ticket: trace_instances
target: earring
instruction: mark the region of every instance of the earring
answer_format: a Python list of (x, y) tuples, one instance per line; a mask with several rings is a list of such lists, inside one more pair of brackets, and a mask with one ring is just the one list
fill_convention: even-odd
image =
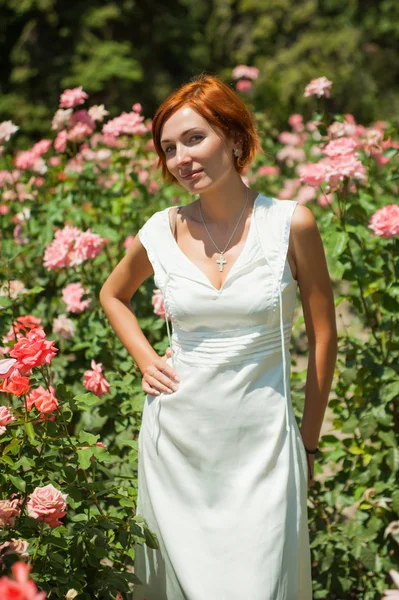
[(233, 153), (236, 158), (240, 157), (242, 153), (242, 149), (240, 148), (235, 148), (233, 151)]

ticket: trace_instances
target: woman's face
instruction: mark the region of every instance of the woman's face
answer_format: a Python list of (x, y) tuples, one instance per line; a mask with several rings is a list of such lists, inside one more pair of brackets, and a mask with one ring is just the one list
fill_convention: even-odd
[(200, 193), (210, 189), (226, 180), (233, 173), (237, 173), (234, 165), (233, 150), (237, 145), (231, 140), (227, 139), (219, 129), (216, 130), (209, 125), (208, 121), (189, 106), (183, 106), (166, 121), (161, 132), (161, 145), (165, 156), (167, 168), (180, 184), (193, 193)]

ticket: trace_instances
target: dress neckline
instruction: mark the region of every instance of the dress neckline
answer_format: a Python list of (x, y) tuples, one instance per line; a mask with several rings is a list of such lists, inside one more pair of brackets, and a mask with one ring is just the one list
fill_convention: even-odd
[[(237, 263), (239, 263), (244, 255), (248, 250), (250, 239), (253, 234), (255, 214), (255, 211), (258, 199), (262, 196), (259, 192), (254, 201), (251, 217), (249, 229), (243, 248), (231, 267), (222, 285), (219, 289), (215, 287), (204, 272), (182, 251), (175, 238), (170, 227), (169, 214), (170, 210), (175, 207), (168, 207), (165, 211), (166, 223), (168, 234), (171, 238), (171, 242), (174, 246), (178, 253), (193, 269), (197, 271), (212, 289), (219, 294), (223, 291), (232, 274), (236, 268)], [(181, 206), (176, 207), (181, 209)]]

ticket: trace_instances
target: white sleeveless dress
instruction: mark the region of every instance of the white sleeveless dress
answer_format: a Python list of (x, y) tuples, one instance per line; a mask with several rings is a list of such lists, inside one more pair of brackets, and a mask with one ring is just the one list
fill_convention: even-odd
[(138, 233), (153, 267), (156, 286), (162, 290), (173, 327), (170, 343), (174, 353), (168, 364), (173, 364), (181, 380), (177, 392), (146, 397), (139, 440), (138, 497), (137, 513), (143, 516), (158, 538), (159, 551), (136, 544), (135, 572), (144, 585), (135, 585), (133, 600), (312, 600), (307, 503), (307, 467), (306, 454), (292, 408), (289, 382), (290, 364), (289, 345), (297, 285), (292, 276), (287, 257), (291, 217), (296, 203), (257, 195), (246, 244), (219, 292), (205, 275), (180, 249), (170, 229), (167, 209), (155, 213)]

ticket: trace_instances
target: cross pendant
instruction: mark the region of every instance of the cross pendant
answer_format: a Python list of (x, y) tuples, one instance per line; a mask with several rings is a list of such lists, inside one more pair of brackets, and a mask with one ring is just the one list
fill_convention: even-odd
[(227, 262), (222, 254), (221, 254), (219, 259), (215, 262), (219, 264), (219, 271), (222, 272), (223, 272), (223, 268), (224, 264), (227, 264)]

